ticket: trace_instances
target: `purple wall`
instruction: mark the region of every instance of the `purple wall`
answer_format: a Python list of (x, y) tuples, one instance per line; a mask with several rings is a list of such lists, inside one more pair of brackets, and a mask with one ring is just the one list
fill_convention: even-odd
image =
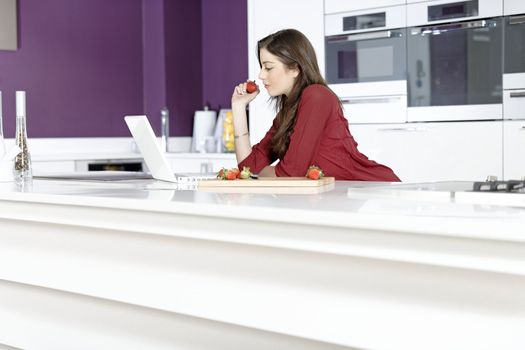
[(208, 104), (214, 109), (231, 108), (231, 96), (234, 86), (248, 78), (247, 0), (230, 0), (226, 1), (208, 0), (202, 0), (203, 56), (203, 103)]
[(6, 137), (14, 137), (15, 105), (15, 90), (27, 90), (27, 124), (29, 137), (112, 136), (128, 136), (122, 126), (122, 116), (129, 113), (141, 113), (143, 109), (142, 68), (142, 0), (48, 0), (44, 1), (18, 0), (19, 24), (19, 51), (0, 51), (0, 88), (3, 92), (4, 118), (4, 132)]
[(193, 111), (208, 103), (214, 108), (228, 107), (233, 84), (245, 79), (247, 74), (247, 47), (246, 0), (200, 1), (174, 0), (50, 0), (43, 1), (19, 0), (19, 51), (0, 51), (0, 89), (3, 93), (4, 118), (4, 133), (6, 137), (14, 137), (15, 90), (27, 90), (28, 137), (95, 137), (130, 136), (122, 120), (123, 115), (148, 113), (154, 127), (158, 131), (159, 109), (167, 105), (171, 114), (171, 134), (177, 136), (192, 136)]
[[(144, 113), (149, 116), (153, 116), (157, 115), (162, 107), (167, 106), (166, 93), (166, 71), (164, 21), (164, 0), (147, 0), (143, 2), (143, 29), (144, 41), (143, 64), (144, 84), (143, 88), (144, 98)], [(151, 122), (155, 124), (153, 126), (156, 130), (160, 130), (160, 121), (156, 118), (152, 118)]]
[(173, 136), (191, 136), (193, 128), (193, 115), (195, 110), (202, 109), (202, 19), (201, 2), (197, 1), (177, 0), (179, 1), (165, 0), (165, 25), (166, 77), (166, 88), (167, 104), (170, 111), (170, 131)]

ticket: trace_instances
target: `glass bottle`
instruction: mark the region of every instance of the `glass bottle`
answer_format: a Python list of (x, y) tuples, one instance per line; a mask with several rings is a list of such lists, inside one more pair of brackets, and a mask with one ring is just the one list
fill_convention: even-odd
[(22, 151), (15, 157), (14, 171), (15, 179), (23, 181), (32, 179), (32, 171), (30, 154), (28, 148), (27, 141), (26, 118), (26, 98), (25, 91), (16, 91), (16, 138), (15, 143)]
[(168, 152), (169, 146), (169, 111), (167, 107), (163, 107), (160, 112), (161, 118), (161, 147), (164, 152)]

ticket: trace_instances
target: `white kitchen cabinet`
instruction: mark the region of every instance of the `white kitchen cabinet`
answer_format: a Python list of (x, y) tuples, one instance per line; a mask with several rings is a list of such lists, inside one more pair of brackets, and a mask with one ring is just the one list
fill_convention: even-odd
[(525, 13), (525, 1), (521, 0), (503, 0), (503, 7), (504, 15), (508, 15), (521, 14)]
[(236, 167), (239, 165), (238, 164), (235, 157), (234, 157), (226, 159), (227, 158), (216, 159), (218, 158), (213, 158), (209, 159), (208, 166), (211, 166), (211, 168), (208, 168), (208, 173), (209, 171), (213, 172), (217, 172), (222, 168), (231, 168)]
[[(201, 172), (201, 167), (204, 163), (207, 166), (208, 160), (204, 158), (170, 158), (170, 162), (173, 172), (184, 172), (197, 173)], [(205, 172), (207, 171), (207, 167), (206, 170)]]
[(365, 10), (375, 8), (392, 6), (399, 5), (405, 5), (405, 0), (380, 0), (356, 1), (332, 0), (325, 0), (324, 5), (324, 12), (327, 14), (332, 13)]
[(512, 90), (503, 90), (503, 114), (505, 119), (525, 119), (525, 89), (516, 89)]
[(504, 143), (503, 150), (504, 148), (503, 161), (503, 171), (504, 179), (508, 180), (515, 179), (513, 180), (520, 179), (525, 176), (525, 120), (517, 120), (513, 121), (504, 121)]
[(359, 146), (359, 150), (370, 158), (388, 166), (405, 182), (416, 182), (458, 180), (482, 181), (489, 175), (494, 175), (503, 178), (502, 153), (502, 122), (496, 120), (490, 122), (430, 123), (385, 124), (379, 125), (351, 125), (350, 129)]
[(75, 171), (75, 160), (62, 160), (60, 161), (32, 161), (32, 168), (33, 174), (38, 174), (38, 175), (42, 174), (51, 173), (71, 173)]
[[(248, 0), (248, 44), (249, 78), (254, 79), (258, 77), (260, 70), (256, 52), (257, 41), (279, 30), (289, 28), (297, 29), (307, 36), (316, 51), (320, 70), (324, 75), (324, 15), (323, 0), (264, 0)], [(268, 102), (269, 96), (265, 89), (261, 89), (259, 96), (250, 103), (249, 113), (250, 131), (250, 140), (253, 144), (259, 142), (270, 127), (275, 115), (275, 111), (272, 105)]]
[(218, 172), (221, 167), (228, 168), (237, 167), (237, 164), (235, 154), (193, 154), (189, 153), (183, 154), (172, 154), (167, 155), (173, 171), (176, 172), (204, 173), (209, 172)]

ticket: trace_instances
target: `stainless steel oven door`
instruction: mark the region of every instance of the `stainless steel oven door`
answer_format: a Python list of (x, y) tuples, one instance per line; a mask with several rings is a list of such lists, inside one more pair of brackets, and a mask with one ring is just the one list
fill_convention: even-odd
[(326, 38), (325, 45), (326, 79), (329, 84), (340, 84), (405, 80), (406, 44), (406, 28), (346, 35), (331, 36)]
[(408, 121), (465, 120), (490, 120), (502, 118), (502, 17), (497, 18), (479, 19), (470, 21), (421, 26), (408, 28), (407, 39), (408, 89)]
[(339, 36), (327, 37), (325, 45), (326, 79), (331, 88), (341, 99), (345, 108), (345, 114), (351, 123), (399, 123), (406, 122), (406, 29), (391, 30)]
[(406, 22), (405, 18), (406, 14), (402, 5), (388, 8), (335, 14), (325, 16), (325, 63), (326, 67), (325, 76), (329, 85), (340, 98), (345, 109), (345, 114), (350, 123), (401, 123), (406, 122)]
[(406, 22), (405, 18), (406, 14), (403, 6), (394, 6), (388, 8), (359, 11), (330, 15), (325, 17), (325, 59), (326, 67), (325, 76), (330, 87), (340, 97), (344, 107), (346, 116), (351, 124), (360, 123), (406, 123)]

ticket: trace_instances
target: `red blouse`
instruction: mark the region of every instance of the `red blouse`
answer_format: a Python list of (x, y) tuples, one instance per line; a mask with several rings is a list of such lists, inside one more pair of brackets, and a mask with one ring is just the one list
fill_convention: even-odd
[[(290, 139), (289, 147), (283, 159), (279, 161), (275, 168), (276, 175), (280, 177), (295, 176), (305, 176), (309, 165), (317, 165), (322, 169), (326, 176), (332, 176), (339, 180), (385, 181), (390, 182), (401, 181), (390, 168), (370, 160), (357, 150), (357, 144), (349, 132), (348, 123), (343, 114), (337, 96), (323, 85), (316, 84), (305, 87), (299, 102), (295, 127)], [(265, 167), (273, 163), (277, 158), (271, 150), (271, 140), (277, 128), (275, 118), (273, 125), (260, 142), (252, 147), (252, 152), (248, 157), (238, 164), (241, 170), (244, 166), (250, 167), (252, 173), (258, 173)]]

